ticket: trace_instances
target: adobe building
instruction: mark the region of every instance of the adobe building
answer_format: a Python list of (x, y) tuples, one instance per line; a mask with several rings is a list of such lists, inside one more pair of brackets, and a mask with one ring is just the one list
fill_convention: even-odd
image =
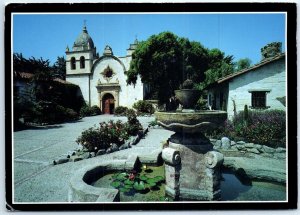
[(71, 51), (67, 46), (66, 51), (66, 79), (67, 81), (77, 85), (81, 88), (82, 94), (88, 106), (98, 105), (104, 114), (112, 114), (115, 108), (119, 106), (124, 106), (130, 108), (136, 101), (144, 99), (145, 92), (145, 88), (139, 77), (135, 85), (127, 85), (126, 81), (127, 77), (124, 72), (129, 69), (132, 56), (132, 54), (136, 48), (138, 43), (136, 39), (132, 45), (131, 43), (127, 51), (127, 55), (123, 57), (118, 57), (114, 55), (111, 47), (107, 45), (104, 50), (101, 56), (96, 52), (96, 48), (92, 39), (88, 33), (86, 26), (84, 26), (82, 31), (75, 41)]
[(246, 104), (251, 110), (268, 110), (273, 109), (282, 110), (286, 110), (286, 54), (281, 52), (281, 48), (282, 44), (278, 42), (274, 42), (265, 46), (261, 50), (262, 58), (261, 62), (246, 69), (234, 73), (222, 78), (211, 84), (206, 88), (208, 91), (208, 105), (215, 110), (225, 110), (228, 114), (228, 118), (232, 118), (235, 112), (243, 111)]

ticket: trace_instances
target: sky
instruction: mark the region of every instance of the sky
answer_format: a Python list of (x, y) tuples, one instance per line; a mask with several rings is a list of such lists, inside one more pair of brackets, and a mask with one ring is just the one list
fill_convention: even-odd
[(65, 56), (65, 51), (67, 46), (71, 49), (74, 42), (82, 31), (85, 19), (88, 32), (93, 40), (98, 52), (101, 56), (106, 45), (110, 45), (115, 56), (126, 56), (126, 50), (136, 37), (139, 41), (146, 40), (152, 35), (165, 31), (170, 31), (181, 37), (185, 37), (192, 41), (200, 42), (203, 46), (210, 49), (217, 48), (224, 52), (227, 55), (234, 55), (234, 61), (244, 58), (249, 58), (254, 65), (261, 60), (260, 48), (271, 42), (282, 42), (282, 50), (285, 51), (285, 44), (286, 40), (285, 35), (285, 14), (282, 13), (248, 14), (239, 13), (233, 14), (137, 14), (34, 14), (17, 14), (13, 15), (13, 53), (22, 53), (24, 57), (28, 58), (32, 56), (38, 58), (49, 59), (52, 65), (55, 62), (58, 56)]

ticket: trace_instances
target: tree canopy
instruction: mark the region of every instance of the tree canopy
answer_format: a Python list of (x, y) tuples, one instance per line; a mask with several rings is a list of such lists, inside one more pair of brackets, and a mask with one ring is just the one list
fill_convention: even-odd
[(65, 56), (60, 57), (58, 56), (56, 61), (53, 66), (53, 68), (54, 76), (61, 79), (65, 80), (66, 78), (66, 61), (64, 57)]
[(23, 57), (22, 53), (14, 53), (13, 56), (13, 70), (15, 73), (22, 72), (30, 73), (34, 74), (34, 79), (43, 80), (50, 80), (54, 78), (56, 78), (65, 79), (66, 71), (66, 62), (64, 57), (57, 57), (57, 61), (52, 65), (50, 65), (50, 61), (48, 59), (44, 60), (42, 57), (38, 59), (34, 57), (26, 58)]
[(218, 49), (210, 49), (208, 55), (208, 68), (205, 72), (205, 79), (203, 83), (200, 83), (200, 89), (214, 82), (220, 78), (228, 75), (234, 72), (234, 68), (233, 57), (232, 55), (225, 56), (225, 53), (221, 51)]
[(190, 78), (196, 83), (204, 80), (204, 72), (207, 68), (207, 56), (208, 50), (202, 46), (199, 42), (191, 42), (185, 38), (181, 38), (170, 32), (163, 32), (157, 35), (152, 35), (148, 40), (140, 42), (136, 50), (133, 54), (130, 69), (126, 72), (127, 76), (127, 84), (135, 84), (139, 74), (142, 82), (148, 84), (161, 104), (166, 103), (173, 94), (174, 90), (178, 89), (180, 84), (186, 79)]
[(186, 38), (179, 37), (170, 32), (163, 32), (157, 35), (153, 35), (145, 41), (141, 41), (133, 54), (130, 69), (126, 72), (127, 78), (127, 84), (135, 84), (137, 80), (138, 76), (140, 76), (142, 82), (148, 84), (153, 93), (152, 98), (158, 99), (160, 104), (167, 103), (169, 99), (173, 94), (174, 90), (178, 89), (180, 85), (185, 79), (192, 79), (195, 88), (201, 89), (218, 79), (234, 72), (233, 56), (230, 55), (226, 56), (225, 53), (217, 49), (212, 49), (210, 50), (204, 47), (200, 42), (190, 41)]
[(237, 71), (244, 69), (246, 69), (250, 67), (251, 65), (251, 60), (248, 58), (244, 58), (242, 59), (241, 59), (236, 62), (235, 69)]

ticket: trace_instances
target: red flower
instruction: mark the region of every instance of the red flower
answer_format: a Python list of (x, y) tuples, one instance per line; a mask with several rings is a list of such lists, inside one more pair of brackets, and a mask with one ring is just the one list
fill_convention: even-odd
[(135, 175), (132, 173), (130, 173), (129, 176), (129, 180), (134, 180), (135, 179)]

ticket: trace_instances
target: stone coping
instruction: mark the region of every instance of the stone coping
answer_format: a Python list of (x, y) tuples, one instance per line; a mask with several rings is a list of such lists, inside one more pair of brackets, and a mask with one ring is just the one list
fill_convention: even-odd
[(68, 202), (115, 202), (120, 201), (120, 194), (117, 189), (109, 188), (101, 188), (95, 187), (89, 184), (95, 181), (103, 174), (109, 171), (114, 171), (118, 170), (122, 171), (131, 170), (137, 168), (140, 162), (137, 156), (130, 156), (125, 160), (116, 160), (106, 161), (96, 164), (89, 165), (75, 172), (75, 174), (71, 177), (69, 185), (68, 198)]

